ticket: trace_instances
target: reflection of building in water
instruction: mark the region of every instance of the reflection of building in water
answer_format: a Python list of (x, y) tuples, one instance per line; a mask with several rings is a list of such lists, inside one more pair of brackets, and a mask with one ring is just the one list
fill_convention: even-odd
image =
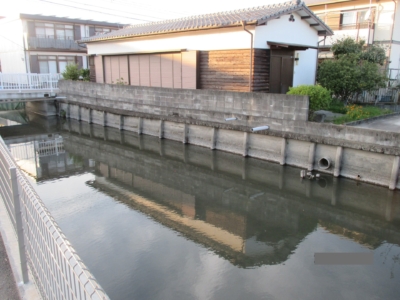
[(82, 170), (86, 167), (94, 167), (94, 160), (84, 160), (80, 157), (71, 155), (65, 152), (63, 138), (57, 135), (45, 139), (41, 136), (39, 140), (32, 139), (26, 142), (14, 144), (9, 144), (10, 151), (20, 168), (38, 180), (52, 178)]
[(320, 181), (300, 180), (298, 169), (257, 160), (247, 159), (234, 155), (199, 147), (182, 146), (182, 144), (112, 129), (71, 122), (63, 135), (69, 141), (65, 145), (67, 151), (83, 157), (95, 159), (97, 173), (103, 175), (90, 184), (150, 216), (158, 222), (175, 230), (190, 239), (204, 245), (240, 266), (251, 266), (284, 262), (301, 240), (319, 224), (334, 234), (339, 234), (374, 249), (384, 241), (397, 244), (400, 240), (400, 193), (384, 190), (380, 187), (366, 184), (358, 185), (353, 181), (323, 175)]
[(287, 222), (281, 218), (277, 218), (265, 210), (261, 213), (261, 218), (255, 211), (237, 210), (221, 205), (218, 199), (209, 199), (214, 201), (205, 201), (196, 195), (189, 194), (175, 187), (168, 186), (116, 168), (112, 168), (103, 163), (97, 163), (96, 169), (103, 177), (96, 177), (96, 181), (89, 184), (111, 195), (153, 218), (158, 222), (175, 230), (192, 240), (212, 249), (235, 264), (244, 267), (248, 267), (266, 264), (276, 264), (285, 261), (301, 240), (314, 229), (317, 224), (316, 220), (289, 214)]

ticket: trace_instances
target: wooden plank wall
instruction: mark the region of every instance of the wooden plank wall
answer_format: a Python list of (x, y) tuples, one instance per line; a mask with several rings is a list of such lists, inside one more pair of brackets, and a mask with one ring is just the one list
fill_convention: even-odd
[[(199, 89), (224, 90), (230, 91), (249, 92), (250, 55), (250, 50), (245, 49), (243, 50), (229, 50), (207, 51), (201, 51), (199, 59), (199, 70), (200, 74)], [(252, 91), (257, 92), (268, 92), (269, 88), (270, 53), (268, 49), (253, 49), (253, 78)]]

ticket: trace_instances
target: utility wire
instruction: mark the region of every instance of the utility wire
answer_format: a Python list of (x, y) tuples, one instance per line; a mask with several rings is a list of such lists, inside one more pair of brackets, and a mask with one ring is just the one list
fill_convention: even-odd
[(126, 1), (102, 0), (104, 1), (113, 3), (117, 4), (121, 4), (126, 5), (131, 7), (135, 7), (140, 6), (144, 8), (142, 9), (146, 9), (154, 11), (158, 11), (164, 13), (168, 12), (176, 15), (180, 15), (182, 17), (190, 15), (194, 14), (193, 13), (187, 12), (181, 12), (173, 11), (161, 8), (160, 9), (154, 8), (154, 6), (136, 2)]
[(113, 11), (122, 12), (126, 14), (136, 15), (139, 16), (152, 18), (159, 19), (161, 20), (162, 18), (150, 16), (151, 15), (145, 15), (134, 13), (124, 11), (110, 8), (107, 7), (94, 5), (80, 2), (68, 0), (64, 0), (64, 2), (69, 2), (76, 3), (81, 5), (90, 6), (97, 8), (110, 10)]
[(64, 4), (54, 2), (45, 0), (36, 0), (39, 1), (49, 3), (62, 6), (69, 7), (82, 10), (94, 12), (103, 14), (111, 16), (123, 17), (123, 18), (136, 20), (140, 21), (151, 22), (153, 21), (147, 19), (143, 19), (128, 17), (120, 15), (114, 14), (112, 14), (105, 12), (89, 9), (84, 8), (80, 8), (75, 6)]

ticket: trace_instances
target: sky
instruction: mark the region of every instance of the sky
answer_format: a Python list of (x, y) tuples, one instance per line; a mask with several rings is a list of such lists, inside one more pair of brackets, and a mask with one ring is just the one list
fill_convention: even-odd
[(11, 17), (15, 16), (20, 13), (50, 15), (60, 17), (78, 18), (88, 20), (104, 21), (125, 24), (133, 24), (144, 23), (169, 19), (180, 18), (195, 15), (225, 11), (267, 5), (280, 2), (286, 2), (283, 0), (226, 0), (222, 1), (212, 0), (191, 1), (185, 0), (149, 0), (145, 1), (141, 0), (13, 0), (9, 1), (5, 0), (1, 0), (2, 3), (0, 12), (0, 16)]

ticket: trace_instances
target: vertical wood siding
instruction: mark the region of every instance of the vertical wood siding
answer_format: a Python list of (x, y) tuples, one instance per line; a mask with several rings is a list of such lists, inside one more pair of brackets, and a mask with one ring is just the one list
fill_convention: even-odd
[(174, 87), (173, 83), (174, 79), (173, 68), (173, 54), (162, 54), (160, 55), (161, 59), (161, 79), (162, 87), (170, 88)]
[(197, 58), (198, 52), (196, 51), (188, 51), (186, 52), (182, 52), (182, 88), (191, 89), (196, 89), (197, 87)]
[(140, 76), (140, 71), (139, 56), (135, 55), (129, 55), (129, 61), (130, 85), (140, 86), (141, 85)]
[[(158, 87), (175, 88), (180, 88), (197, 89), (197, 51), (187, 51), (189, 52), (175, 53), (151, 54), (104, 56), (104, 65), (105, 83), (112, 83), (116, 84), (119, 80), (131, 85)], [(101, 64), (100, 60), (96, 58), (95, 65), (97, 70), (97, 65)], [(103, 65), (97, 72), (103, 72)]]
[(173, 87), (176, 88), (182, 88), (182, 58), (181, 53), (174, 53), (173, 55), (172, 53), (173, 59)]
[(156, 54), (154, 55), (150, 55), (150, 86), (155, 87), (161, 87), (161, 64), (160, 55)]
[(103, 69), (104, 71), (103, 62), (103, 56), (96, 56), (94, 57), (94, 61), (95, 67), (94, 65), (95, 73), (95, 81), (98, 83), (104, 83), (104, 78)]

